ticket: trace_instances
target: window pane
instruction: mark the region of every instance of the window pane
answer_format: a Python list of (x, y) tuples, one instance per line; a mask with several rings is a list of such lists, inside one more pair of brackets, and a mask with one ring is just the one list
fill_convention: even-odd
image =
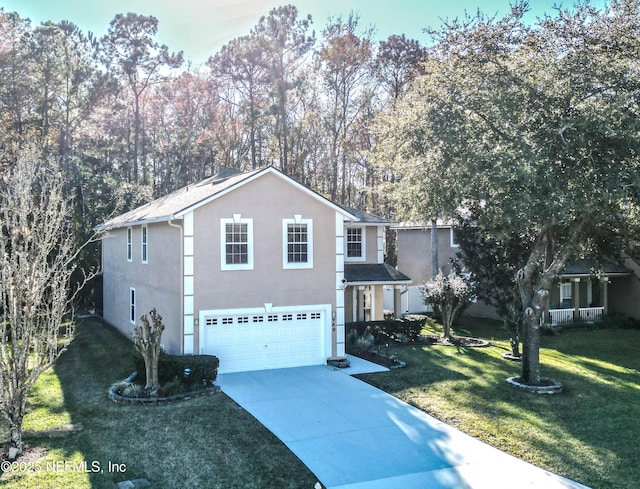
[(288, 224), (287, 231), (288, 241), (287, 245), (288, 257), (288, 263), (304, 263), (308, 262), (308, 239), (307, 224)]
[(248, 225), (244, 223), (237, 224), (233, 223), (225, 225), (225, 232), (226, 246), (225, 244), (226, 260), (227, 264), (248, 264)]
[(350, 229), (347, 229), (347, 257), (362, 257), (362, 229), (358, 228), (354, 228)]

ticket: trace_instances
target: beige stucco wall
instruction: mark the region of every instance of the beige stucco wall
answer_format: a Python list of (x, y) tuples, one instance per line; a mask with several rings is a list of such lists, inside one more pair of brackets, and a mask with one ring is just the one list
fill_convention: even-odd
[(148, 224), (148, 264), (141, 263), (141, 226), (132, 226), (132, 262), (127, 262), (127, 228), (122, 228), (109, 231), (102, 241), (103, 265), (103, 281), (104, 318), (129, 337), (133, 329), (129, 317), (129, 300), (130, 288), (136, 288), (136, 317), (149, 312), (154, 306), (163, 319), (165, 330), (162, 337), (163, 348), (170, 353), (180, 353), (182, 341), (181, 301), (180, 236), (180, 229), (172, 228), (166, 223)]
[[(422, 229), (399, 229), (397, 233), (397, 241), (398, 269), (407, 273), (412, 280), (412, 285), (418, 285), (426, 281), (431, 279), (431, 232), (430, 228), (424, 228)], [(438, 259), (440, 268), (445, 274), (450, 270), (449, 259), (454, 257), (459, 248), (451, 246), (450, 228), (440, 228), (437, 230), (438, 240)]]
[[(267, 174), (194, 211), (194, 311), (197, 316), (199, 310), (248, 308), (263, 307), (265, 303), (271, 303), (274, 307), (294, 305), (329, 304), (335, 309), (336, 301), (336, 260), (335, 211), (324, 203), (272, 174)], [(220, 219), (232, 218), (233, 214), (240, 214), (242, 218), (253, 218), (254, 270), (221, 270)], [(313, 221), (313, 269), (283, 269), (283, 219), (293, 219), (296, 214)], [(195, 352), (199, 351), (196, 327)]]
[[(431, 269), (431, 230), (429, 226), (421, 229), (399, 229), (397, 233), (397, 243), (398, 269), (407, 273), (413, 281), (411, 287), (415, 288), (432, 278)], [(450, 270), (450, 259), (455, 257), (460, 248), (451, 245), (451, 228), (437, 228), (438, 242), (438, 260), (441, 271), (447, 274)], [(479, 301), (469, 305), (464, 314), (473, 316), (497, 319), (497, 315), (494, 308)], [(408, 304), (409, 313), (425, 310), (421, 294), (414, 290), (411, 295), (415, 299)]]

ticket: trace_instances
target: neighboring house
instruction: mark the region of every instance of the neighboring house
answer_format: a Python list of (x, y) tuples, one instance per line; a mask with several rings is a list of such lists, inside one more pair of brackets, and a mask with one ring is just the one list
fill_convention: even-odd
[[(220, 372), (228, 372), (318, 364), (345, 357), (345, 318), (352, 316), (353, 301), (350, 295), (345, 305), (345, 291), (362, 282), (351, 282), (349, 260), (361, 259), (357, 265), (388, 269), (379, 261), (380, 231), (388, 222), (335, 204), (271, 166), (245, 173), (227, 171), (181, 189), (106, 222), (95, 228), (105, 232), (102, 243), (104, 318), (128, 335), (140, 317), (155, 307), (164, 318), (163, 348), (171, 354), (214, 354), (220, 358)], [(374, 319), (379, 317), (374, 300), (359, 306)], [(365, 276), (365, 288), (378, 286)], [(389, 277), (391, 283), (399, 277)]]
[[(640, 319), (640, 268), (631, 258), (626, 258), (624, 264), (609, 264), (603, 267), (598, 267), (582, 260), (570, 263), (560, 275), (550, 294), (549, 309), (542, 318), (544, 322), (552, 324), (577, 320), (594, 320), (608, 314), (620, 314)], [(424, 304), (420, 288), (421, 284), (431, 279), (431, 229), (429, 224), (403, 224), (391, 227), (397, 232), (397, 246), (398, 268), (411, 271), (412, 282), (408, 288), (402, 303), (402, 312), (416, 312), (429, 310)], [(450, 259), (455, 257), (459, 249), (451, 224), (438, 221), (437, 226), (439, 263), (444, 274), (450, 270)], [(465, 310), (465, 314), (482, 317), (497, 318), (496, 311), (479, 300), (472, 304)]]
[(609, 263), (602, 266), (583, 260), (573, 262), (567, 265), (561, 274), (550, 295), (549, 308), (543, 319), (544, 323), (553, 324), (576, 321), (591, 321), (600, 319), (609, 314), (619, 314), (636, 318), (640, 318), (640, 282), (637, 275), (633, 272), (634, 265), (638, 273), (638, 265), (628, 258), (625, 265), (621, 264)]
[[(429, 312), (430, 308), (425, 305), (421, 289), (421, 285), (432, 278), (431, 241), (431, 224), (407, 223), (390, 226), (392, 230), (396, 231), (397, 259), (398, 269), (411, 271), (411, 282), (402, 293), (401, 308), (402, 313)], [(447, 275), (451, 268), (451, 259), (456, 257), (459, 247), (456, 237), (451, 225), (438, 219), (436, 227), (438, 248), (438, 255), (439, 271)], [(465, 311), (465, 314), (493, 318), (497, 317), (494, 309), (481, 302), (471, 304)], [(391, 294), (387, 293), (385, 297), (385, 307), (391, 307)]]

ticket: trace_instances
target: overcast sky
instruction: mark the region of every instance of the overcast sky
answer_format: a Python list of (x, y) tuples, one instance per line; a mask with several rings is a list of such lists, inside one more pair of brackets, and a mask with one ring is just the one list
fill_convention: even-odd
[[(135, 12), (139, 14), (155, 16), (159, 21), (158, 41), (166, 45), (173, 51), (184, 50), (185, 57), (196, 63), (203, 62), (233, 38), (247, 34), (261, 16), (266, 14), (274, 7), (293, 2), (298, 8), (300, 16), (312, 15), (314, 31), (319, 34), (330, 16), (347, 15), (352, 11), (358, 13), (363, 27), (375, 26), (377, 40), (384, 40), (392, 34), (402, 34), (426, 44), (429, 37), (422, 32), (425, 27), (439, 27), (444, 18), (464, 17), (466, 11), (473, 15), (477, 10), (490, 15), (503, 15), (509, 11), (510, 0), (293, 0), (289, 2), (272, 0), (0, 0), (0, 5), (7, 11), (16, 11), (36, 24), (49, 20), (54, 21), (68, 20), (79, 26), (85, 33), (91, 31), (99, 37), (106, 33), (109, 23), (117, 13)], [(572, 6), (574, 1), (544, 0), (530, 0), (531, 10), (527, 18), (532, 23), (545, 13), (554, 14), (553, 5)], [(608, 0), (591, 0), (592, 5), (602, 7)]]

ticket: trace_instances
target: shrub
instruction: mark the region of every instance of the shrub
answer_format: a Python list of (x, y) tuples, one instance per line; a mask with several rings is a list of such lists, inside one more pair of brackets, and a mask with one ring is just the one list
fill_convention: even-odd
[(185, 388), (183, 380), (178, 377), (174, 377), (174, 379), (168, 382), (161, 386), (158, 390), (158, 395), (161, 397), (170, 397), (185, 392)]
[[(210, 355), (191, 355), (187, 356), (175, 355), (170, 355), (162, 353), (159, 360), (158, 373), (159, 381), (162, 385), (172, 382), (177, 378), (182, 379), (181, 382), (196, 385), (210, 384), (215, 381), (219, 364), (219, 360), (216, 356)], [(144, 360), (139, 354), (135, 358), (135, 367), (139, 374), (144, 373)]]
[(373, 341), (370, 346), (377, 345), (383, 345), (396, 342), (412, 342), (416, 340), (420, 334), (424, 326), (426, 320), (426, 316), (410, 316), (402, 319), (362, 322), (347, 323), (346, 327), (347, 331), (347, 345), (359, 349), (366, 342)]

